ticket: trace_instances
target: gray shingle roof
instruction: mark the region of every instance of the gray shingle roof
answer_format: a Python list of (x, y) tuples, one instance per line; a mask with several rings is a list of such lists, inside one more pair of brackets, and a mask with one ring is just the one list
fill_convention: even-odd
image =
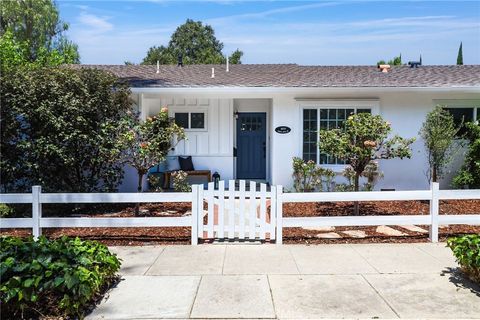
[[(480, 87), (480, 65), (421, 66), (417, 68), (411, 68), (407, 66), (400, 66), (392, 67), (388, 73), (383, 73), (375, 66), (305, 66), (294, 64), (244, 64), (240, 65), (230, 65), (230, 72), (226, 72), (225, 65), (188, 65), (181, 67), (174, 65), (160, 65), (160, 72), (156, 74), (156, 66), (138, 65), (83, 65), (81, 66), (107, 70), (124, 79), (129, 81), (133, 87), (158, 87), (165, 88), (188, 87), (440, 87)], [(211, 68), (215, 68), (215, 77), (211, 78)]]

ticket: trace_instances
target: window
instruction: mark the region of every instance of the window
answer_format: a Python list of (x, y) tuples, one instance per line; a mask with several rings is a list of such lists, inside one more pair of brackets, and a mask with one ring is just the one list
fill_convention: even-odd
[(203, 112), (176, 112), (174, 116), (176, 124), (185, 129), (191, 129), (195, 130), (202, 129), (206, 129), (205, 118), (205, 113)]
[(339, 128), (343, 127), (343, 123), (351, 114), (360, 113), (371, 113), (371, 108), (361, 108), (349, 107), (347, 108), (309, 108), (303, 109), (303, 158), (305, 161), (312, 160), (320, 164), (337, 165), (344, 165), (345, 161), (328, 155), (324, 153), (319, 153), (318, 145), (319, 139), (319, 130), (327, 130)]
[(317, 109), (304, 109), (303, 112), (303, 159), (306, 161), (312, 160), (316, 162), (317, 160), (317, 152), (318, 148), (317, 143)]
[[(479, 119), (479, 113), (478, 111), (480, 108), (477, 108), (477, 112), (475, 112), (475, 108), (461, 107), (457, 108), (453, 107), (443, 108), (446, 110), (453, 116), (455, 123), (457, 127), (461, 125), (462, 123), (464, 124), (468, 122), (471, 122)], [(462, 125), (458, 133), (459, 137), (460, 136), (464, 134), (466, 129), (464, 125)]]

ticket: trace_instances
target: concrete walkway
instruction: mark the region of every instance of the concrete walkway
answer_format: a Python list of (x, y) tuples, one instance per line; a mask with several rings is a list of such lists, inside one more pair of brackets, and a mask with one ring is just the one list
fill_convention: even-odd
[(480, 319), (480, 288), (462, 278), (456, 270), (457, 266), (449, 249), (445, 248), (445, 244), (425, 244), (299, 245), (219, 245), (181, 246), (116, 247), (112, 248), (124, 261), (121, 272), (123, 280), (106, 297), (87, 319), (136, 319), (241, 318), (316, 319), (320, 318), (381, 319), (407, 318), (412, 319)]

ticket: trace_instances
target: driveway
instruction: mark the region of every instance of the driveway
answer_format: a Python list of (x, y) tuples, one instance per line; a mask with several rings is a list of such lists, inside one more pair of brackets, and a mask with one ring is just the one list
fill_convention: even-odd
[(480, 288), (460, 276), (450, 250), (443, 244), (422, 243), (418, 244), (293, 245), (224, 245), (115, 247), (111, 248), (123, 261), (121, 272), (123, 280), (108, 293), (100, 305), (86, 319), (187, 319), (191, 318), (268, 319), (393, 319), (397, 318), (420, 319), (480, 319)]

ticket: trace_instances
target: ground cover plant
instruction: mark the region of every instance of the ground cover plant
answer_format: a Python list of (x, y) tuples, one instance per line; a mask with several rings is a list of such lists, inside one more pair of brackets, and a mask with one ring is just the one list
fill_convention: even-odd
[(460, 265), (463, 272), (472, 280), (480, 284), (480, 234), (475, 234), (473, 235), (469, 235), (458, 237), (448, 239), (447, 244), (451, 249), (457, 261)]
[(1, 318), (6, 319), (36, 318), (47, 316), (59, 316), (69, 318), (82, 318), (86, 307), (97, 297), (101, 291), (107, 288), (117, 280), (115, 273), (119, 270), (120, 262), (114, 254), (110, 253), (106, 246), (95, 241), (83, 241), (78, 238), (63, 237), (52, 241), (42, 236), (36, 241), (32, 238), (0, 237), (0, 278), (2, 279), (0, 287), (0, 300), (2, 301)]

